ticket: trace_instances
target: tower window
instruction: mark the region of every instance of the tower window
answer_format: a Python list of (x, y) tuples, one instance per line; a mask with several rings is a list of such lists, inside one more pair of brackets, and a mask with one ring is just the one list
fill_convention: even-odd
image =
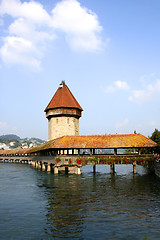
[(58, 119), (57, 117), (56, 122), (58, 125)]

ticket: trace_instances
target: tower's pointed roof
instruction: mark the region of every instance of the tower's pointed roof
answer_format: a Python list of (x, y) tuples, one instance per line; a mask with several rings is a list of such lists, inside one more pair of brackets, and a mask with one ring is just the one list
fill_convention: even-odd
[(56, 92), (51, 100), (45, 110), (45, 112), (51, 109), (60, 108), (75, 108), (81, 110), (79, 111), (83, 111), (83, 110), (75, 98), (72, 93), (67, 86), (63, 80)]

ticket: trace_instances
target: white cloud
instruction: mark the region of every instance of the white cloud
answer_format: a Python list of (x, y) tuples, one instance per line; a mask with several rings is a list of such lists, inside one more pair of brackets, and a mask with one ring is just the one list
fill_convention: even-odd
[(10, 35), (15, 35), (23, 37), (24, 39), (28, 39), (29, 40), (33, 42), (31, 43), (38, 43), (43, 42), (48, 39), (54, 39), (55, 37), (56, 36), (52, 34), (52, 35), (44, 31), (39, 31), (41, 30), (36, 29), (36, 25), (28, 21), (28, 22), (23, 19), (24, 18), (20, 18), (16, 20), (9, 26), (9, 31)]
[(4, 22), (2, 21), (4, 20), (0, 18), (0, 26), (4, 26), (3, 25)]
[(131, 89), (130, 87), (126, 81), (116, 81), (112, 83), (114, 84), (109, 85), (105, 88), (101, 88), (107, 93), (114, 93), (120, 90), (128, 91), (129, 95), (128, 100), (137, 104), (142, 104), (146, 102), (151, 101), (158, 98), (159, 100), (160, 88), (160, 79), (155, 80), (155, 79), (152, 78), (156, 75), (155, 74), (151, 74), (149, 75), (145, 75), (140, 78), (141, 86), (141, 88), (139, 89)]
[(118, 123), (114, 126), (117, 128), (122, 128), (128, 125), (129, 121), (127, 117), (123, 122), (119, 123)]
[(53, 27), (66, 33), (67, 39), (72, 48), (77, 49), (84, 49), (90, 51), (95, 51), (100, 49), (102, 43), (99, 37), (98, 33), (100, 33), (102, 29), (102, 28), (99, 24), (97, 15), (90, 10), (86, 8), (81, 6), (79, 2), (76, 0), (64, 0), (59, 3), (55, 7), (52, 12), (53, 14), (52, 25)]
[(146, 90), (133, 90), (132, 94), (133, 95), (129, 97), (130, 102), (131, 101), (139, 104), (140, 103), (144, 103), (144, 102), (149, 100), (152, 94), (152, 93)]
[(116, 91), (117, 90), (129, 90), (130, 88), (127, 82), (123, 81), (116, 81), (111, 85), (107, 86), (106, 91), (107, 92), (112, 93)]
[(36, 68), (36, 69), (40, 69), (40, 63), (34, 56), (33, 58), (33, 53), (37, 51), (36, 50), (33, 45), (32, 42), (29, 41), (19, 37), (7, 37), (2, 40), (4, 40), (4, 44), (2, 48), (0, 50), (0, 54), (4, 62), (9, 63), (20, 63), (24, 64), (29, 65)]
[(23, 2), (23, 3), (19, 0), (3, 0), (1, 1), (0, 10), (0, 15), (8, 14), (14, 18), (21, 17), (31, 21), (33, 23), (44, 24), (51, 20), (49, 15), (40, 3), (35, 1)]
[(125, 82), (121, 81), (117, 81), (113, 84), (118, 88), (124, 90), (129, 90), (130, 88), (127, 82), (123, 81)]
[(146, 85), (148, 81), (149, 82), (152, 80), (150, 79), (154, 80), (156, 74), (155, 73), (151, 73), (149, 74), (142, 74), (144, 75), (140, 76), (140, 80), (142, 83), (142, 84)]
[(132, 93), (132, 94), (129, 98), (129, 100), (138, 104), (141, 104), (150, 100), (158, 93), (160, 93), (160, 79), (159, 79), (154, 82), (154, 83), (146, 85), (144, 88), (144, 89), (137, 90), (133, 90)]
[(2, 16), (6, 14), (11, 16), (13, 18), (13, 22), (10, 25), (8, 31), (8, 36), (3, 38), (3, 45), (0, 50), (0, 55), (4, 63), (11, 64), (22, 64), (30, 66), (37, 70), (41, 69), (40, 64), (41, 66), (41, 58), (43, 57), (46, 41), (54, 39), (54, 35), (49, 33), (43, 29), (45, 24), (46, 24), (50, 21), (50, 17), (48, 13), (44, 10), (42, 5), (39, 3), (34, 1), (21, 3), (21, 0), (2, 0), (0, 7), (0, 13)]
[(36, 26), (30, 22), (25, 21), (22, 17), (16, 20), (9, 26), (9, 31), (10, 35), (4, 38), (3, 39), (4, 44), (0, 50), (0, 53), (4, 63), (19, 63), (31, 66), (35, 69), (41, 69), (41, 58), (43, 57), (44, 47), (46, 41), (51, 40), (55, 38), (55, 36), (50, 34), (50, 35), (46, 32), (36, 30)]
[(3, 45), (0, 50), (0, 55), (5, 63), (18, 63), (27, 64), (33, 67), (40, 69), (41, 59), (43, 57), (44, 51), (47, 46), (47, 41), (53, 40), (58, 36), (60, 32), (64, 33), (67, 41), (73, 50), (97, 51), (102, 47), (102, 42), (100, 38), (100, 35), (102, 28), (99, 23), (96, 14), (86, 8), (81, 6), (77, 0), (63, 0), (57, 4), (50, 14), (44, 9), (43, 5), (35, 1), (22, 2), (19, 0), (2, 0), (0, 4), (0, 16), (8, 15), (12, 17), (13, 20), (8, 29), (8, 36), (3, 38)]

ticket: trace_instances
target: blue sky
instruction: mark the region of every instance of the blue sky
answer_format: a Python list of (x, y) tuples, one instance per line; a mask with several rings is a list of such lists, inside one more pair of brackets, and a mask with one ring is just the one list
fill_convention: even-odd
[(135, 130), (147, 136), (151, 135), (155, 128), (160, 129), (160, 16), (160, 0), (154, 0), (83, 0), (64, 0), (60, 1), (54, 0), (25, 1), (19, 0), (0, 0), (0, 7), (0, 123), (0, 134), (16, 134), (22, 137), (37, 137), (47, 140), (48, 130), (48, 125), (44, 110), (54, 94), (62, 80), (64, 80), (84, 110), (80, 122), (80, 134), (102, 134), (131, 133)]

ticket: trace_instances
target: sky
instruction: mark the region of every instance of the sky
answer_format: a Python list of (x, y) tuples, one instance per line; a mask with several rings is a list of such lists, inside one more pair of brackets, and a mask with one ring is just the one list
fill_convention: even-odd
[(25, 0), (0, 0), (0, 135), (7, 134), (16, 134), (22, 138), (27, 137), (35, 137), (48, 140), (48, 121), (45, 116), (44, 110), (53, 96), (63, 79), (81, 106), (84, 110), (80, 119), (80, 135), (97, 134), (129, 134), (135, 131), (149, 137), (156, 128), (160, 130), (160, 6), (160, 0), (58, 0), (37, 0), (33, 1)]

